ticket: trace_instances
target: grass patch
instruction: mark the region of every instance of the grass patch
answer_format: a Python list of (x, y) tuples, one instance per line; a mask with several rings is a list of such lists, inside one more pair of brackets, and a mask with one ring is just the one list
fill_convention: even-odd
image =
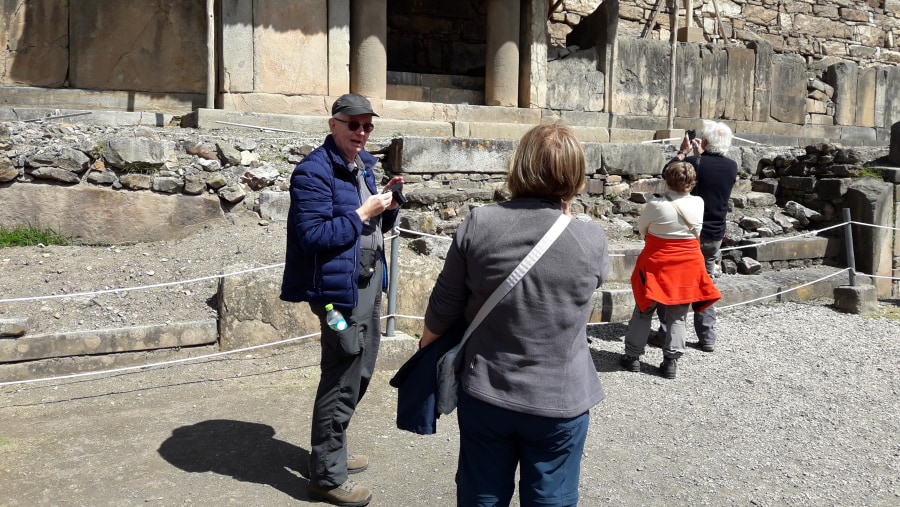
[(20, 227), (15, 229), (9, 230), (0, 228), (0, 248), (8, 247), (29, 246), (34, 246), (39, 244), (48, 245), (68, 245), (70, 240), (51, 231)]
[(881, 304), (879, 307), (878, 311), (871, 315), (872, 317), (877, 318), (881, 318), (894, 321), (900, 321), (900, 306), (888, 306)]
[(868, 167), (862, 167), (859, 173), (860, 177), (881, 179), (883, 176), (882, 170)]

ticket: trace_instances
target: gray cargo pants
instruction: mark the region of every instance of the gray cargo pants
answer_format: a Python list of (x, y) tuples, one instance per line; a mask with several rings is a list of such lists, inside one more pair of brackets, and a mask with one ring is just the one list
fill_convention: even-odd
[(341, 308), (349, 327), (340, 333), (331, 329), (326, 322), (324, 305), (310, 304), (310, 308), (319, 318), (322, 331), (321, 348), (320, 380), (314, 404), (311, 427), (311, 445), (309, 467), (310, 482), (325, 487), (336, 487), (347, 481), (347, 443), (346, 430), (359, 402), (364, 396), (372, 376), (380, 344), (380, 311), (384, 265), (379, 258), (374, 274), (368, 282), (359, 284), (358, 304), (349, 315)]

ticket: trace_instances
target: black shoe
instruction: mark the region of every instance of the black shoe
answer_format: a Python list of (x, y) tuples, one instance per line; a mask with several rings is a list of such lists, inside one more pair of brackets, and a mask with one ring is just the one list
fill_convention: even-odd
[(713, 343), (708, 343), (702, 342), (698, 345), (701, 351), (709, 353), (714, 352), (715, 348), (715, 344)]
[(660, 334), (657, 330), (657, 332), (651, 332), (648, 337), (648, 342), (647, 340), (648, 345), (659, 348), (665, 348), (665, 336)]
[(619, 363), (625, 370), (633, 372), (639, 372), (641, 368), (639, 357), (629, 355), (625, 354), (620, 359)]
[(667, 379), (676, 379), (677, 359), (673, 358), (664, 358), (663, 362), (659, 366), (661, 376)]

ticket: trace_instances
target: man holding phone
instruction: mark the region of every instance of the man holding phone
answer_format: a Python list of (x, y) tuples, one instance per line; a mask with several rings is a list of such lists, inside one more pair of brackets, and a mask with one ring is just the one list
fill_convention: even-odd
[[(281, 293), (281, 300), (296, 302), (306, 301), (321, 322), (321, 374), (312, 414), (309, 486), (310, 496), (338, 505), (364, 506), (371, 500), (371, 490), (349, 479), (347, 475), (364, 471), (368, 465), (367, 456), (348, 454), (346, 430), (372, 376), (380, 343), (381, 292), (386, 289), (383, 233), (395, 225), (402, 200), (402, 178), (392, 178), (386, 187), (392, 191), (378, 192), (373, 171), (378, 160), (364, 149), (374, 126), (372, 119), (377, 116), (367, 98), (353, 93), (343, 95), (334, 102), (328, 123), (330, 131), (323, 144), (302, 160), (293, 171), (290, 184), (291, 204), (287, 222), (287, 246)], [(331, 329), (326, 320), (326, 304), (332, 304), (345, 318), (348, 327), (341, 330)]]

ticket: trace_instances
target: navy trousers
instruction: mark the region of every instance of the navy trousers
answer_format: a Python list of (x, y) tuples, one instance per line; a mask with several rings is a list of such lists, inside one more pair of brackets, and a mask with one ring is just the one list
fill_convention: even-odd
[(460, 451), (456, 478), (458, 507), (508, 506), (514, 493), (516, 468), (520, 468), (519, 495), (521, 506), (573, 506), (577, 504), (581, 461), (589, 423), (589, 412), (570, 418), (549, 418), (520, 413), (497, 407), (473, 398), (460, 389), (457, 409), (460, 432)]

